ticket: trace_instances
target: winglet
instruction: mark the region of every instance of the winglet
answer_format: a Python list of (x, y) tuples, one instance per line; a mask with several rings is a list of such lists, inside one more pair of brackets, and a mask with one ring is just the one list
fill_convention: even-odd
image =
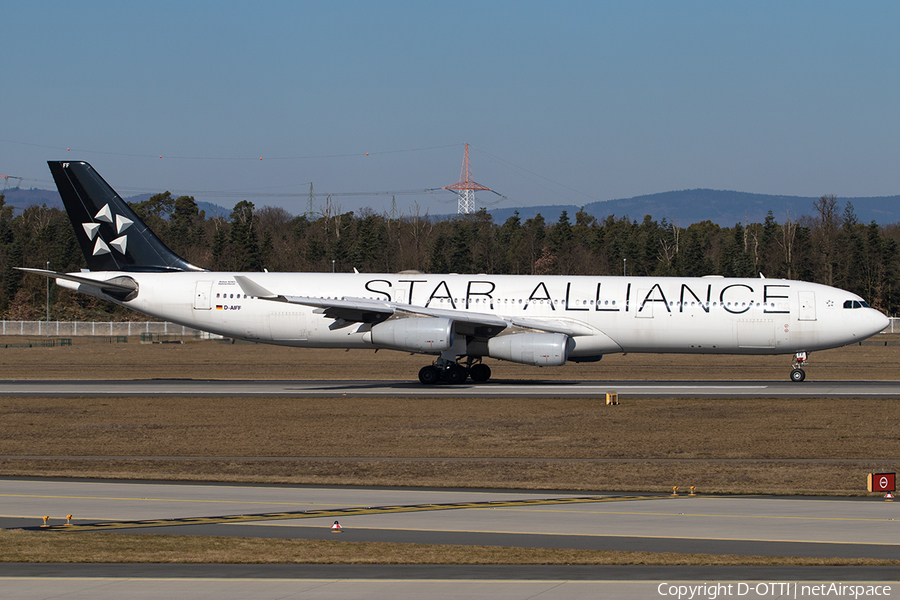
[(250, 296), (263, 299), (285, 301), (284, 297), (271, 292), (265, 288), (249, 279), (247, 276), (235, 275), (234, 277), (243, 292)]

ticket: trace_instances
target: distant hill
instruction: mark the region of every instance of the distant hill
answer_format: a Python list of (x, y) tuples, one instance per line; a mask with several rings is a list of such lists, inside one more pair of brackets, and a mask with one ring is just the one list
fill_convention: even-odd
[(46, 190), (34, 188), (28, 189), (16, 188), (12, 188), (2, 192), (5, 196), (5, 203), (14, 207), (18, 213), (30, 206), (46, 204), (50, 208), (54, 208), (63, 209), (61, 198), (56, 190)]
[[(620, 218), (626, 216), (639, 222), (648, 214), (656, 221), (664, 219), (682, 226), (709, 220), (722, 226), (730, 227), (737, 223), (750, 222), (762, 223), (770, 209), (777, 222), (784, 222), (789, 213), (792, 220), (802, 215), (814, 215), (813, 204), (819, 197), (781, 196), (706, 189), (694, 189), (668, 192), (586, 204), (583, 209), (589, 214), (601, 220), (610, 215)], [(873, 220), (882, 225), (900, 222), (900, 195), (895, 196), (875, 197), (838, 198), (840, 214), (848, 200), (852, 203), (859, 222), (868, 223)], [(576, 212), (582, 207), (573, 205), (550, 205), (546, 206), (494, 209), (489, 211), (495, 222), (501, 224), (518, 210), (521, 220), (532, 218), (540, 213), (547, 223), (555, 223), (563, 210), (567, 210), (570, 221), (574, 224)]]
[[(763, 222), (768, 211), (772, 211), (777, 222), (784, 222), (789, 212), (792, 220), (802, 215), (813, 215), (816, 197), (781, 196), (705, 189), (675, 191), (586, 204), (584, 210), (599, 220), (613, 214), (617, 219), (625, 216), (640, 222), (646, 214), (659, 221), (664, 218), (681, 226), (708, 220), (729, 228), (738, 222)], [(838, 198), (840, 213), (848, 200), (853, 204), (859, 222), (866, 223), (873, 221), (883, 225), (900, 222), (900, 195), (879, 197)], [(574, 223), (576, 212), (582, 207), (574, 205), (546, 205), (542, 206), (494, 209), (489, 211), (496, 223), (501, 224), (517, 211), (523, 221), (540, 213), (549, 225), (556, 222), (563, 210), (567, 211), (570, 221)], [(12, 188), (5, 192), (7, 204), (14, 206), (18, 212), (29, 206), (45, 204), (49, 207), (63, 208), (58, 192), (54, 190)], [(207, 202), (197, 202), (208, 218), (218, 214), (228, 218), (232, 210)], [(124, 198), (131, 203), (150, 199), (151, 193)]]
[[(53, 190), (12, 188), (4, 191), (6, 204), (14, 207), (18, 215), (26, 208), (30, 206), (46, 204), (48, 208), (64, 209), (61, 199), (57, 191)], [(218, 215), (230, 216), (232, 209), (227, 209), (211, 203), (199, 201), (197, 203), (199, 210), (205, 211), (208, 218)], [(145, 193), (124, 198), (128, 202), (132, 203), (146, 201), (155, 194)]]

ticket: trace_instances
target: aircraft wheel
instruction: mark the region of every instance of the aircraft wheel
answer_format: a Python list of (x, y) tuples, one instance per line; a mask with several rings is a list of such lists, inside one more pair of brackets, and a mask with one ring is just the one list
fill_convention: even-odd
[(790, 377), (792, 381), (797, 382), (801, 382), (805, 380), (805, 373), (801, 368), (796, 368), (791, 371)]
[(440, 371), (435, 367), (431, 365), (428, 365), (420, 369), (418, 376), (421, 383), (427, 385), (432, 385), (437, 383), (440, 378)]
[(465, 382), (468, 377), (466, 369), (459, 365), (451, 365), (446, 372), (446, 377), (449, 383), (454, 384), (461, 384)]
[(488, 381), (491, 375), (491, 370), (489, 366), (481, 363), (472, 366), (469, 371), (469, 375), (473, 381), (480, 382)]

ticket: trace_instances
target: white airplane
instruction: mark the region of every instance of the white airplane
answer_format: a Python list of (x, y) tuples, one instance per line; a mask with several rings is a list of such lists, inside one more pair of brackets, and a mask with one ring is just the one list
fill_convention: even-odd
[(559, 366), (568, 362), (594, 362), (609, 353), (793, 354), (792, 381), (804, 381), (808, 353), (858, 342), (885, 329), (890, 321), (855, 294), (820, 284), (778, 279), (564, 276), (386, 274), (258, 273), (209, 272), (189, 263), (168, 249), (88, 163), (69, 161), (48, 162), (90, 270), (74, 273), (24, 269), (53, 279), (60, 285), (178, 324), (242, 340), (299, 347), (389, 349), (437, 357), (419, 371), (421, 383), (487, 381), (492, 371), (481, 359), (488, 357), (536, 366)]

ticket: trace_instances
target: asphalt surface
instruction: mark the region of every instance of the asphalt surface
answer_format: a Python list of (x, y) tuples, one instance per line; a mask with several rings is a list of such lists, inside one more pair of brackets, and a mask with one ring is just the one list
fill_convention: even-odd
[(855, 598), (895, 598), (900, 585), (891, 579), (806, 579), (742, 578), (735, 580), (718, 577), (714, 572), (693, 580), (673, 579), (662, 574), (654, 580), (636, 569), (633, 580), (606, 580), (602, 572), (593, 579), (556, 578), (540, 579), (534, 576), (544, 574), (544, 569), (534, 569), (523, 579), (511, 579), (501, 575), (499, 579), (467, 578), (461, 570), (461, 576), (420, 579), (410, 578), (409, 572), (388, 568), (392, 579), (345, 577), (326, 569), (323, 575), (287, 576), (280, 578), (262, 578), (257, 575), (246, 578), (204, 574), (192, 577), (167, 574), (159, 576), (78, 576), (0, 577), (4, 598), (65, 598), (69, 600), (100, 600), (176, 598), (214, 598), (218, 600), (273, 599), (329, 600), (333, 599), (400, 600), (483, 598), (506, 600), (529, 600), (541, 598), (557, 600), (610, 599), (623, 600), (644, 600), (648, 598), (820, 598), (825, 595)]
[[(6, 478), (0, 481), (0, 527), (42, 529), (42, 516), (50, 515), (50, 531), (107, 531), (145, 533), (446, 544), (750, 555), (900, 559), (900, 505), (877, 498), (841, 498), (594, 494), (535, 491), (372, 488), (83, 481)], [(330, 529), (336, 519), (344, 527), (337, 536)], [(72, 524), (66, 526), (64, 516), (74, 514)]]
[(303, 397), (331, 397), (349, 395), (364, 397), (436, 397), (464, 395), (468, 397), (562, 397), (584, 398), (603, 397), (609, 392), (617, 392), (620, 398), (679, 397), (774, 397), (782, 398), (829, 397), (857, 398), (862, 397), (900, 398), (900, 384), (896, 381), (815, 381), (793, 382), (785, 381), (533, 381), (492, 381), (480, 384), (469, 383), (460, 385), (439, 384), (428, 386), (406, 380), (212, 380), (190, 379), (102, 380), (0, 380), (0, 395), (57, 397), (76, 396), (120, 396)]
[[(276, 485), (243, 485), (4, 478), (0, 480), (0, 527), (39, 530), (45, 535), (77, 535), (81, 531), (289, 538), (554, 548), (572, 548), (776, 556), (863, 557), (895, 559), (900, 557), (900, 505), (873, 498), (825, 498), (666, 496), (491, 490), (364, 488)], [(776, 590), (761, 584), (799, 585), (793, 592), (782, 587), (774, 597), (811, 597), (812, 586), (844, 581), (900, 588), (898, 567), (764, 567), (432, 565), (299, 565), (34, 564), (0, 563), (0, 582), (4, 597), (50, 598), (191, 597), (242, 598), (451, 598), (484, 596), (502, 598), (644, 598), (678, 594), (677, 585), (722, 585), (718, 597), (771, 598)], [(340, 520), (342, 533), (331, 533), (334, 520)], [(51, 516), (47, 530), (41, 527), (43, 514)], [(71, 525), (65, 525), (66, 514), (75, 514)], [(881, 587), (881, 598), (893, 594)]]

